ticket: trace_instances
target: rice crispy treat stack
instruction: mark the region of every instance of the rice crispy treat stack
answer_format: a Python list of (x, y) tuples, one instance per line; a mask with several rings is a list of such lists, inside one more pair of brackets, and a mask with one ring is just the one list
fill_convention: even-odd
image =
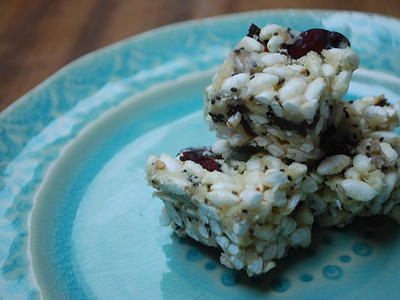
[(178, 236), (188, 236), (206, 245), (221, 248), (220, 260), (223, 265), (237, 270), (244, 269), (249, 276), (258, 275), (267, 272), (276, 266), (276, 260), (287, 255), (289, 249), (308, 246), (311, 239), (311, 228), (314, 218), (309, 208), (304, 204), (305, 194), (317, 190), (317, 183), (307, 176), (307, 165), (294, 162), (288, 165), (278, 158), (260, 153), (252, 155), (246, 162), (232, 159), (224, 160), (219, 153), (214, 152), (210, 149), (185, 149), (176, 158), (162, 153), (161, 157), (151, 156), (147, 162), (147, 181), (158, 191), (153, 194), (163, 200), (165, 207), (160, 218), (161, 223), (166, 226), (170, 225)]
[(309, 196), (313, 212), (317, 217), (318, 223), (324, 226), (343, 226), (351, 222), (354, 216), (368, 216), (380, 214), (389, 214), (400, 223), (400, 207), (396, 206), (400, 201), (399, 161), (400, 143), (400, 137), (394, 130), (399, 124), (398, 109), (388, 103), (383, 96), (378, 97), (367, 97), (351, 103), (342, 102), (341, 108), (337, 109), (342, 112), (342, 120), (333, 120), (333, 124), (327, 131), (328, 138), (322, 140), (327, 143), (326, 147), (334, 153), (341, 153), (328, 156), (322, 160), (315, 171), (311, 175), (319, 185), (319, 191)]
[(300, 32), (276, 25), (269, 25), (259, 28), (252, 23), (248, 33), (228, 55), (220, 69), (213, 79), (212, 83), (206, 90), (204, 110), (211, 129), (216, 130), (219, 138), (225, 139), (234, 147), (250, 144), (262, 147), (276, 157), (292, 159), (301, 162), (320, 158), (322, 154), (319, 145), (319, 137), (325, 129), (332, 112), (332, 103), (346, 94), (353, 71), (358, 67), (360, 57), (351, 49), (349, 40), (339, 33), (320, 29), (312, 29), (304, 32)]

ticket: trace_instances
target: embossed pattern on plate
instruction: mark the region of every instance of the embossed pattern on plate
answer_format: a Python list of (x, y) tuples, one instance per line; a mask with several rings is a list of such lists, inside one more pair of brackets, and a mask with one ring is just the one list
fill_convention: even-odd
[[(86, 131), (114, 115), (117, 108), (137, 101), (137, 113), (131, 123), (147, 114), (155, 114), (158, 118), (136, 124), (131, 133), (114, 140), (123, 127), (116, 127), (117, 131), (109, 133), (111, 144), (101, 143), (102, 132), (97, 133), (93, 149), (106, 154), (97, 161), (97, 168), (82, 169), (88, 176), (80, 195), (75, 195), (75, 209), (79, 212), (86, 188), (90, 185), (90, 176), (94, 176), (126, 146), (151, 130), (170, 123), (201, 108), (201, 89), (193, 89), (193, 97), (187, 100), (194, 104), (181, 111), (162, 99), (174, 99), (161, 94), (156, 102), (139, 100), (143, 92), (158, 88), (163, 84), (179, 84), (178, 78), (192, 75), (192, 88), (203, 82), (196, 75), (219, 64), (227, 50), (242, 36), (248, 23), (278, 23), (296, 28), (324, 27), (345, 33), (360, 54), (363, 67), (370, 70), (376, 70), (386, 73), (369, 73), (371, 81), (358, 81), (360, 86), (352, 88), (350, 96), (363, 94), (368, 86), (382, 87), (379, 82), (393, 94), (391, 101), (397, 101), (400, 94), (396, 77), (400, 72), (400, 58), (397, 54), (400, 47), (400, 22), (395, 19), (359, 13), (316, 11), (288, 11), (254, 12), (195, 21), (169, 26), (143, 34), (83, 57), (60, 71), (0, 114), (0, 229), (0, 265), (1, 269), (0, 294), (7, 299), (35, 299), (40, 297), (35, 270), (44, 292), (52, 290), (52, 282), (40, 282), (40, 274), (51, 274), (51, 265), (32, 268), (32, 258), (36, 265), (39, 253), (60, 259), (66, 265), (58, 264), (60, 272), (54, 276), (59, 287), (68, 287), (74, 299), (106, 296), (106, 290), (99, 291), (88, 281), (90, 268), (76, 271), (76, 255), (82, 253), (81, 244), (74, 245), (71, 263), (58, 250), (51, 254), (53, 244), (37, 244), (30, 238), (36, 227), (29, 226), (32, 206), (36, 216), (44, 216), (50, 207), (40, 208), (40, 199), (34, 203), (40, 189), (54, 179), (48, 173), (50, 167), (61, 163)], [(392, 264), (380, 264), (376, 256), (370, 265), (361, 259), (375, 255), (382, 255), (390, 249), (396, 249), (396, 239), (389, 239), (388, 245), (382, 249), (361, 239), (348, 244), (339, 258), (327, 261), (318, 273), (307, 272), (300, 274), (289, 272), (272, 278), (268, 285), (273, 291), (269, 296), (296, 291), (297, 283), (314, 284), (321, 276), (340, 283), (340, 277), (352, 276), (354, 288), (348, 292), (355, 297), (361, 289), (371, 291), (371, 295), (384, 295), (389, 300), (399, 294), (391, 284), (396, 277), (390, 270), (396, 266), (396, 253), (391, 253)], [(238, 289), (247, 295), (264, 296), (268, 291), (243, 283), (237, 276), (216, 265), (213, 260), (188, 243), (181, 247), (178, 241), (171, 239), (167, 245), (158, 239), (158, 245), (168, 259), (165, 266), (172, 275), (154, 285), (140, 291), (161, 291), (159, 297), (179, 299), (180, 294), (173, 294), (178, 275), (188, 283), (198, 283), (201, 278), (213, 278), (214, 287), (206, 290), (229, 294)], [(78, 217), (65, 212), (66, 219), (56, 218), (45, 224), (49, 230), (48, 242), (54, 237), (58, 224), (85, 225), (83, 217), (76, 223)], [(85, 235), (77, 236), (72, 229), (68, 235), (56, 236), (61, 250), (72, 241), (82, 241)], [(122, 299), (125, 291), (141, 297), (146, 295), (136, 290), (123, 290), (131, 282), (120, 281), (121, 286), (114, 287)], [(386, 290), (375, 288), (370, 282), (372, 273), (384, 280)], [(65, 188), (70, 188), (80, 174), (72, 172), (66, 179)], [(85, 157), (85, 153), (77, 152), (76, 159), (84, 165), (94, 157)], [(156, 271), (132, 276), (138, 286), (142, 281), (140, 276), (156, 276)], [(339, 287), (333, 285), (331, 298), (339, 297)], [(155, 225), (158, 221), (151, 218), (158, 213), (153, 210), (147, 221)], [(176, 137), (172, 144), (187, 142), (192, 140)], [(199, 130), (192, 121), (187, 129), (195, 133)], [(61, 206), (53, 205), (56, 210), (68, 204), (64, 198), (60, 197)], [(352, 264), (360, 270), (353, 274), (346, 268)], [(157, 149), (167, 152), (173, 148), (164, 147), (165, 142)], [(179, 252), (188, 259), (184, 264), (180, 259)], [(57, 296), (69, 296), (61, 288)], [(157, 229), (164, 238), (169, 232)], [(129, 192), (124, 201), (133, 201)], [(120, 272), (121, 279), (131, 279)], [(368, 74), (360, 72), (360, 77), (367, 78)], [(101, 255), (101, 248), (92, 253)], [(134, 232), (136, 228), (124, 228)], [(166, 289), (160, 290), (161, 282)], [(148, 235), (157, 235), (149, 230)], [(195, 290), (200, 293), (205, 288)], [(43, 217), (42, 222), (50, 221)]]

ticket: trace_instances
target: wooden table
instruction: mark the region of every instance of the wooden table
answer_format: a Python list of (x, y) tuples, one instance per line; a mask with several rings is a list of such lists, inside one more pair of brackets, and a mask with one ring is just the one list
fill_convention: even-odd
[(64, 65), (76, 58), (91, 51), (152, 28), (179, 21), (208, 16), (251, 10), (281, 8), (306, 8), (355, 10), (373, 12), (400, 17), (400, 0), (375, 1), (371, 0), (274, 0), (125, 0), (0, 0), (0, 111), (45, 79)]

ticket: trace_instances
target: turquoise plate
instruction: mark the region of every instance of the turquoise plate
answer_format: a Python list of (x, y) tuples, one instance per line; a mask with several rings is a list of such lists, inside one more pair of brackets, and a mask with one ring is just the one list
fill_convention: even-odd
[(83, 57), (64, 68), (0, 114), (0, 299), (237, 299), (395, 299), (399, 299), (400, 241), (399, 226), (383, 218), (360, 220), (343, 230), (314, 229), (314, 242), (310, 249), (298, 251), (280, 262), (277, 269), (260, 278), (248, 279), (243, 273), (230, 271), (219, 264), (216, 252), (187, 240), (181, 240), (171, 235), (171, 229), (159, 226), (158, 216), (162, 206), (160, 201), (151, 197), (151, 190), (144, 182), (144, 164), (148, 154), (174, 153), (189, 145), (196, 146), (211, 144), (216, 138), (208, 131), (201, 117), (203, 90), (226, 53), (245, 33), (249, 24), (278, 23), (302, 30), (314, 27), (322, 27), (345, 33), (361, 56), (362, 68), (356, 72), (347, 99), (384, 93), (392, 102), (400, 99), (400, 21), (392, 18), (354, 12), (281, 10), (244, 13), (182, 23), (165, 27), (142, 34)]

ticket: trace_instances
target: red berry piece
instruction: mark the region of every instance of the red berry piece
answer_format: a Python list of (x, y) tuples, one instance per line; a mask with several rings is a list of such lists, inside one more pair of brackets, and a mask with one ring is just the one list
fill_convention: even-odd
[(200, 165), (205, 169), (211, 172), (216, 170), (220, 170), (220, 166), (219, 163), (214, 159), (218, 158), (220, 158), (207, 148), (190, 148), (183, 150), (180, 155), (180, 160), (185, 161), (189, 160), (194, 162)]
[(335, 48), (344, 48), (348, 46), (350, 46), (350, 42), (345, 36), (338, 32), (334, 32), (330, 31), (328, 34), (328, 42), (326, 48), (326, 49)]
[(181, 152), (180, 160), (185, 161), (190, 160), (197, 163), (198, 162), (203, 159), (204, 159), (205, 156), (202, 154), (207, 150), (204, 148), (199, 148), (197, 149), (193, 148), (189, 148)]
[(211, 172), (213, 171), (220, 170), (220, 166), (216, 161), (212, 159), (207, 159), (209, 160), (204, 160), (200, 162), (200, 165), (205, 169)]
[(350, 43), (346, 37), (341, 34), (337, 32), (333, 32), (323, 29), (311, 29), (301, 33), (299, 39), (292, 45), (288, 46), (288, 53), (292, 58), (297, 59), (307, 54), (308, 52), (313, 51), (320, 53), (323, 49), (338, 48), (343, 48), (350, 45)]

